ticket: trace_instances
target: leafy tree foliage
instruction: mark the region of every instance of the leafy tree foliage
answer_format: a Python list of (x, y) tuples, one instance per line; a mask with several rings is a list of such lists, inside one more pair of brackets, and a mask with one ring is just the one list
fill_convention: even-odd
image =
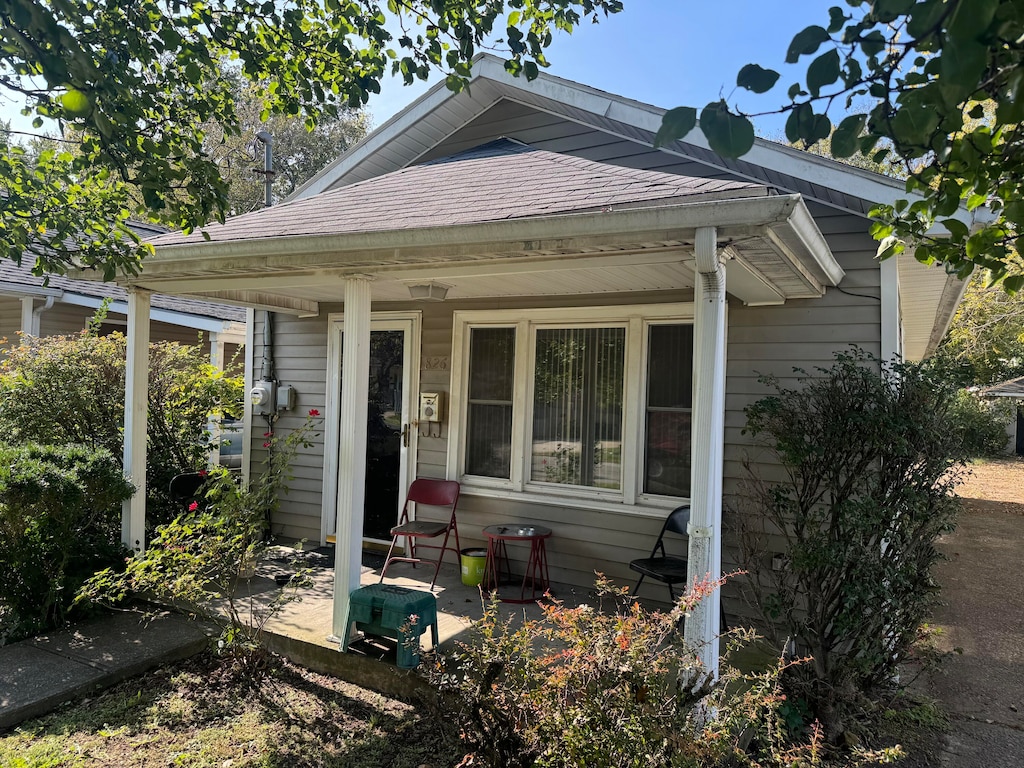
[[(0, 6), (0, 89), (22, 101), (26, 114), (35, 116), (37, 128), (46, 117), (81, 134), (75, 152), (49, 148), (32, 164), (6, 133), (0, 136), (0, 258), (33, 260), (36, 272), (64, 271), (74, 263), (101, 269), (107, 279), (120, 270), (135, 274), (146, 251), (127, 227), (129, 216), (146, 216), (187, 232), (213, 218), (222, 219), (228, 207), (228, 186), (207, 149), (203, 125), (214, 122), (232, 136), (239, 132), (241, 120), (231, 84), (220, 75), (223, 62), (235, 62), (245, 80), (264, 83), (262, 114), (304, 115), (309, 128), (344, 107), (363, 106), (390, 69), (410, 83), (437, 68), (447, 73), (447, 86), (458, 91), (470, 76), (469, 60), (494, 33), (506, 3), (487, 0), (388, 0), (386, 10), (404, 31), (396, 41), (388, 30), (388, 17), (375, 0), (137, 0), (9, 0)], [(622, 9), (619, 0), (510, 0), (511, 13), (502, 18), (509, 71), (535, 77), (555, 30), (571, 31), (582, 20)], [(133, 204), (132, 189), (141, 194), (141, 205)]]
[(235, 70), (226, 70), (223, 76), (231, 82), (239, 121), (239, 132), (233, 134), (214, 122), (203, 126), (208, 154), (219, 165), (222, 175), (229, 185), (227, 211), (230, 216), (255, 210), (264, 205), (263, 151), (251, 141), (258, 132), (267, 131), (273, 138), (274, 175), (271, 187), (275, 200), (282, 200), (367, 134), (370, 127), (370, 114), (363, 109), (341, 107), (335, 115), (323, 115), (311, 131), (301, 116), (270, 114), (264, 120), (262, 92), (269, 84), (248, 82)]
[[(831, 7), (828, 22), (807, 27), (793, 38), (786, 53), (787, 64), (812, 56), (804, 77), (788, 89), (786, 136), (813, 145), (831, 135), (831, 154), (842, 159), (860, 152), (879, 162), (899, 162), (907, 171), (907, 200), (876, 208), (873, 234), (882, 241), (878, 252), (884, 258), (913, 247), (915, 258), (925, 263), (941, 263), (964, 278), (976, 267), (988, 268), (1010, 293), (1024, 287), (1024, 266), (1019, 257), (1024, 219), (1024, 69), (1020, 41), (1024, 32), (1024, 3), (1012, 0), (849, 0), (842, 6)], [(726, 157), (740, 157), (752, 147), (754, 135), (751, 117), (721, 99), (698, 110), (683, 106), (667, 112), (656, 140), (662, 143), (681, 137), (698, 125), (713, 149)], [(737, 87), (762, 94), (770, 90), (780, 78), (779, 72), (749, 63), (738, 72)], [(978, 213), (983, 226), (973, 231), (955, 215), (961, 204)], [(995, 103), (993, 119), (985, 120), (985, 103)], [(835, 126), (830, 115), (836, 111), (846, 114)], [(863, 98), (871, 99), (870, 109), (857, 108)]]
[(986, 386), (1024, 375), (1024, 296), (1009, 294), (977, 275), (970, 283), (947, 334), (937, 351), (936, 362), (950, 379), (960, 386)]

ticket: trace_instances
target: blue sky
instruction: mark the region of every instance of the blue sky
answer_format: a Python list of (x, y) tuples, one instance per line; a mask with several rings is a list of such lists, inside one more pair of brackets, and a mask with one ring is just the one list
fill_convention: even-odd
[[(595, 25), (584, 23), (571, 35), (558, 34), (548, 53), (552, 74), (629, 98), (667, 108), (684, 104), (699, 107), (724, 96), (732, 104), (738, 104), (749, 111), (767, 111), (784, 103), (786, 90), (810, 59), (805, 59), (801, 67), (783, 67), (785, 52), (794, 34), (811, 23), (827, 24), (829, 7), (837, 0), (624, 0), (625, 10)], [(398, 79), (385, 83), (382, 94), (372, 97), (369, 106), (377, 127), (428, 89), (429, 83), (406, 87)], [(779, 85), (769, 94), (757, 97), (734, 88), (736, 74), (744, 64), (753, 62), (782, 71)], [(781, 136), (784, 119), (764, 118), (756, 121), (761, 135)], [(0, 104), (0, 118), (15, 118), (15, 127), (27, 127), (9, 105)]]
[[(551, 74), (667, 109), (684, 104), (699, 107), (723, 97), (751, 111), (767, 111), (784, 103), (788, 88), (811, 59), (790, 68), (783, 64), (791, 37), (810, 24), (827, 25), (829, 7), (838, 4), (835, 0), (623, 0), (625, 10), (595, 25), (583, 24), (571, 35), (558, 35), (548, 53)], [(423, 85), (405, 87), (398, 81), (386, 85), (381, 94), (371, 99), (370, 106), (377, 126), (428, 89)], [(757, 63), (783, 73), (773, 92), (760, 97), (735, 89), (736, 73), (746, 63)], [(761, 134), (781, 134), (784, 119), (766, 118), (757, 121)]]

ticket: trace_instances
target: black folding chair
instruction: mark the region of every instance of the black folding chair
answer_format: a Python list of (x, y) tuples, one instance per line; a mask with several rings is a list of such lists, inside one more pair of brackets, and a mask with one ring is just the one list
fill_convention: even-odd
[[(668, 585), (671, 603), (676, 601), (675, 584), (687, 584), (689, 579), (688, 572), (688, 558), (667, 554), (665, 543), (665, 533), (677, 534), (683, 537), (688, 537), (687, 529), (691, 514), (689, 505), (683, 505), (673, 510), (665, 521), (649, 557), (636, 559), (629, 563), (630, 569), (640, 574), (634, 593), (638, 591), (645, 578), (650, 577)], [(720, 599), (720, 618), (721, 630), (727, 628), (723, 606)]]

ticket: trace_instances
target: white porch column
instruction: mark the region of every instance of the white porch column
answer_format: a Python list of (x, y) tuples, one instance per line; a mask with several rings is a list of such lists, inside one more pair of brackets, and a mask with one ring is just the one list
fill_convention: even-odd
[(150, 292), (129, 286), (127, 301), (127, 333), (123, 460), (124, 473), (137, 489), (132, 497), (122, 504), (122, 543), (140, 555), (145, 549), (146, 496), (147, 492), (146, 479), (149, 349), (150, 329)]
[(39, 336), (39, 329), (36, 324), (37, 317), (34, 312), (34, 297), (21, 297), (21, 330), (25, 335)]
[[(220, 461), (220, 442), (222, 435), (220, 424), (220, 420), (211, 415), (207, 424), (207, 430), (213, 445), (208, 458), (208, 465), (212, 468), (217, 466)], [(211, 366), (219, 372), (223, 372), (225, 363), (225, 344), (218, 332), (209, 332), (210, 351), (209, 360)]]
[[(723, 471), (726, 349), (725, 344), (726, 318), (725, 268), (717, 249), (716, 230), (713, 226), (696, 229), (695, 248), (696, 260), (694, 342), (694, 394), (692, 433), (691, 506), (688, 577), (691, 584), (706, 578), (717, 579), (721, 574), (722, 475)], [(685, 624), (685, 639), (691, 647), (698, 648), (705, 669), (716, 675), (718, 671), (720, 619), (720, 591), (716, 590), (699, 604)]]
[(342, 351), (341, 395), (339, 413), (342, 437), (339, 442), (338, 495), (336, 527), (334, 597), (333, 602), (333, 636), (345, 649), (349, 628), (349, 594), (360, 585), (363, 519), (364, 511), (370, 330), (371, 326), (371, 287), (369, 278), (346, 279), (344, 297), (344, 329)]

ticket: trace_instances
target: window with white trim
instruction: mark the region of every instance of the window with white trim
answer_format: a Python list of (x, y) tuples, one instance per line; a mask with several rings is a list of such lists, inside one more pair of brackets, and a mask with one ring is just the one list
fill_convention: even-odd
[(503, 489), (561, 496), (571, 494), (634, 504), (646, 497), (688, 498), (690, 491), (690, 449), (693, 349), (692, 304), (504, 312), (455, 312), (456, 351), (453, 384), (453, 456), (461, 481), (470, 487)]

